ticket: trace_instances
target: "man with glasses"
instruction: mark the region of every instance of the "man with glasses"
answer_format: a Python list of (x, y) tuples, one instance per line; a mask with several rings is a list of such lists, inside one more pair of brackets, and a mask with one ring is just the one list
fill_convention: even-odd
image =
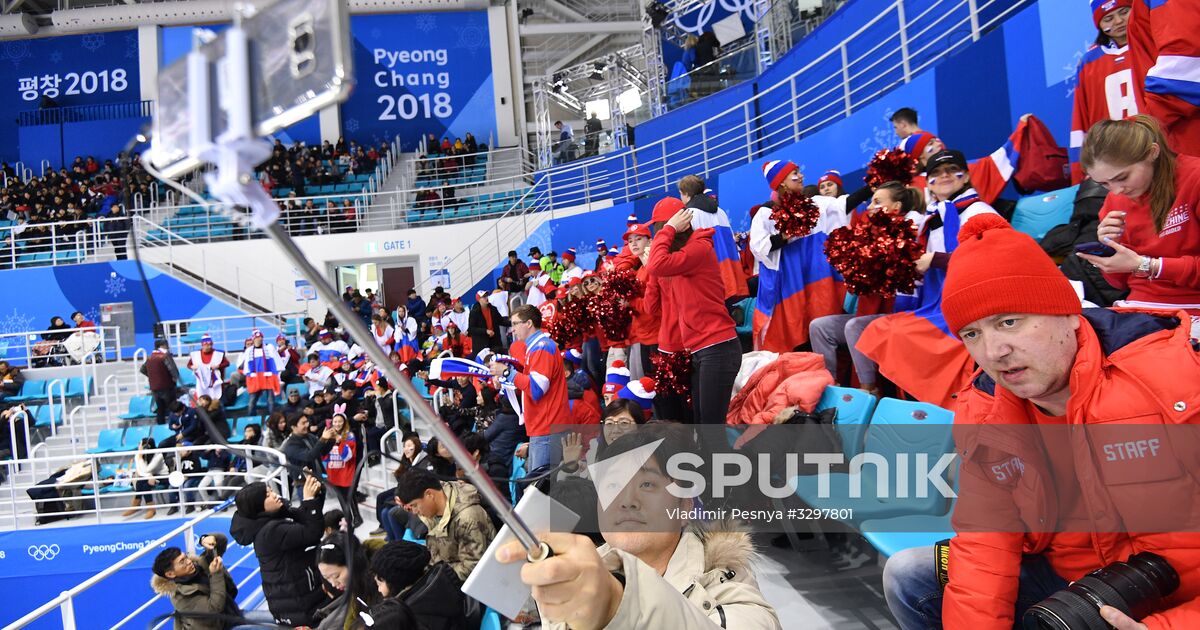
[(555, 425), (569, 423), (570, 414), (565, 373), (557, 345), (541, 328), (542, 318), (539, 309), (529, 305), (522, 305), (514, 311), (511, 317), (511, 325), (514, 338), (522, 342), (525, 348), (524, 356), (516, 356), (522, 366), (511, 366), (499, 361), (492, 364), (491, 369), (494, 376), (511, 385), (523, 393), (523, 411), (527, 433), (529, 437), (528, 466), (530, 471), (549, 465), (557, 465), (561, 459), (561, 444), (556, 435)]

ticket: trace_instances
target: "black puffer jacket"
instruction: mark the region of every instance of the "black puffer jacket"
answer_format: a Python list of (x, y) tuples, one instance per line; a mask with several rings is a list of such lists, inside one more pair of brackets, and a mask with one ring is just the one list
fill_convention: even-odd
[(286, 508), (275, 514), (263, 513), (254, 518), (248, 518), (236, 513), (231, 520), (230, 534), (241, 545), (253, 545), (261, 568), (262, 588), (270, 610), (277, 623), (292, 626), (317, 625), (313, 614), (327, 600), (320, 587), (321, 581), (316, 566), (316, 548), (323, 534), (322, 506), (323, 497), (303, 501), (298, 509)]

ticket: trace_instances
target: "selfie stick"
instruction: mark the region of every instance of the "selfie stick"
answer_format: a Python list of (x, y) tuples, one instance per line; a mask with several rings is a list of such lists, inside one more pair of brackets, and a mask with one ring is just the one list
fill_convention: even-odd
[[(305, 256), (288, 233), (278, 223), (280, 208), (254, 176), (254, 168), (271, 156), (271, 142), (255, 136), (253, 129), (249, 51), (249, 42), (237, 16), (232, 27), (225, 32), (226, 56), (218, 62), (220, 107), (228, 116), (228, 130), (210, 143), (193, 142), (191, 147), (208, 144), (196, 157), (217, 166), (216, 174), (205, 174), (206, 182), (213, 196), (228, 205), (245, 207), (251, 210), (249, 222), (273, 239), (303, 277), (313, 285), (354, 340), (371, 340), (372, 336), (366, 327), (341, 299), (340, 295)], [(361, 347), (409, 405), (415, 417), (426, 423), (486, 500), (524, 546), (530, 561), (542, 560), (552, 555), (549, 546), (539, 541), (526, 523), (516, 515), (511, 505), (454, 434), (397, 368), (377, 343), (362, 343)], [(208, 72), (189, 72), (188, 79), (193, 133), (211, 119), (211, 98), (198, 98), (210, 94)]]

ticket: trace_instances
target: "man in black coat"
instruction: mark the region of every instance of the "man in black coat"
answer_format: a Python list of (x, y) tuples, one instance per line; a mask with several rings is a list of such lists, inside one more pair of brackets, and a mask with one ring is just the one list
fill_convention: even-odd
[[(313, 471), (322, 471), (321, 460), (331, 449), (335, 441), (336, 434), (332, 428), (325, 428), (319, 440), (311, 432), (308, 417), (302, 415), (294, 419), (289, 419), (289, 428), (291, 433), (279, 448), (284, 454), (289, 464), (299, 469), (307, 468)], [(300, 488), (301, 477), (297, 469), (293, 469), (290, 474), (293, 493)]]
[(473, 352), (477, 353), (485, 348), (501, 353), (504, 349), (504, 341), (500, 333), (500, 326), (509, 326), (509, 320), (501, 316), (497, 308), (488, 302), (488, 295), (486, 291), (479, 291), (476, 296), (477, 300), (475, 305), (471, 308), (468, 319), (468, 334), (471, 339)]
[(304, 477), (303, 500), (298, 508), (289, 508), (285, 500), (261, 482), (254, 482), (239, 490), (236, 496), (236, 512), (231, 520), (230, 533), (237, 542), (243, 545), (253, 545), (260, 566), (263, 592), (276, 623), (290, 627), (316, 625), (315, 611), (328, 601), (321, 588), (321, 578), (316, 565), (317, 548), (324, 531), (322, 512), (323, 499), (320, 482), (312, 475)]

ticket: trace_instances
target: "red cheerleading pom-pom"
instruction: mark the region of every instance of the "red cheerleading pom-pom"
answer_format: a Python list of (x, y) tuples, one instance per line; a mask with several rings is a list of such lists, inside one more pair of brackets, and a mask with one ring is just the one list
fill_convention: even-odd
[(596, 323), (590, 311), (588, 299), (572, 299), (558, 302), (555, 316), (546, 327), (546, 331), (559, 347), (569, 348), (581, 346), (586, 336), (592, 332)]
[(772, 210), (770, 217), (781, 235), (789, 238), (807, 236), (817, 224), (820, 216), (820, 210), (810, 198), (800, 193), (785, 192), (780, 194)]
[(683, 351), (673, 353), (659, 352), (652, 353), (651, 359), (654, 369), (655, 392), (659, 394), (672, 394), (686, 396), (690, 405), (691, 387), (691, 366), (690, 353)]
[(644, 286), (637, 280), (636, 272), (630, 269), (606, 271), (602, 279), (603, 286), (600, 294), (610, 294), (627, 300), (642, 297)]
[(910, 184), (913, 180), (918, 163), (912, 156), (900, 149), (880, 149), (869, 163), (864, 181), (870, 188), (875, 188), (889, 181), (897, 181), (905, 185)]
[(848, 291), (857, 295), (878, 295), (883, 296), (912, 292), (920, 275), (915, 264), (925, 250), (918, 241), (916, 228), (912, 221), (897, 214), (879, 211), (850, 226), (833, 230), (825, 244), (825, 253), (832, 266), (842, 274)]

